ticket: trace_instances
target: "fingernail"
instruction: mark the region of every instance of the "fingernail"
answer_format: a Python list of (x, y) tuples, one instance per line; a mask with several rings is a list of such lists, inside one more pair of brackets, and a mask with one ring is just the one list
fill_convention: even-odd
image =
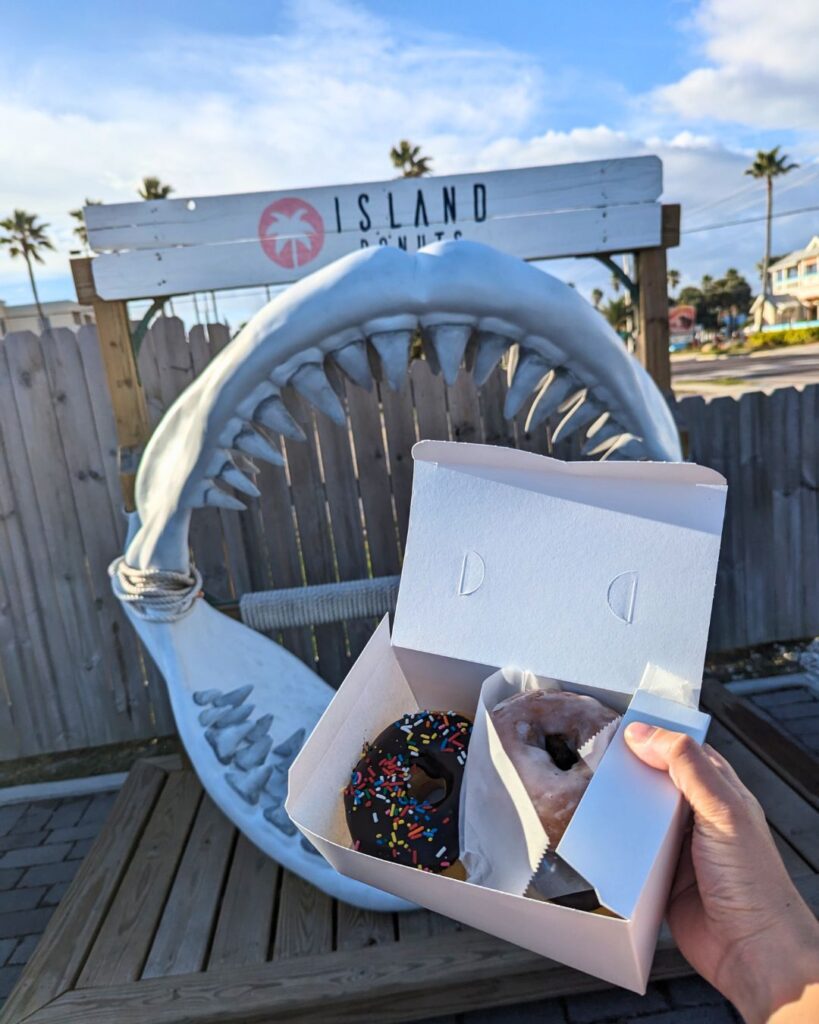
[(656, 731), (656, 727), (640, 722), (632, 722), (627, 727), (625, 731), (626, 738), (631, 742), (641, 744), (648, 742), (651, 737)]

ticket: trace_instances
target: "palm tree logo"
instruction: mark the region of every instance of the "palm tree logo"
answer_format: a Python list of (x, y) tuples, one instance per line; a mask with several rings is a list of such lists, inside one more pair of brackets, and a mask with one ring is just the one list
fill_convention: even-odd
[(325, 235), (324, 225), (320, 214), (312, 205), (297, 197), (286, 197), (269, 204), (261, 214), (258, 231), (261, 245), (267, 257), (280, 266), (290, 269), (298, 268), (313, 260), (322, 249)]

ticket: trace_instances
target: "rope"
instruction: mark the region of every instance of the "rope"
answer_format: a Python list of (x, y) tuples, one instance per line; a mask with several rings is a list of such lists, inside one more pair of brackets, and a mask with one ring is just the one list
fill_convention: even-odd
[(191, 565), (191, 575), (179, 572), (155, 570), (138, 570), (126, 565), (121, 556), (112, 562), (108, 570), (114, 592), (118, 599), (131, 607), (135, 614), (148, 621), (157, 622), (172, 622), (179, 619), (189, 612), (201, 592), (202, 578), (195, 566)]
[(239, 605), (242, 622), (254, 629), (264, 632), (276, 631), (281, 629), (334, 622), (351, 619), (379, 617), (395, 608), (400, 576), (392, 576), (245, 594), (240, 599)]

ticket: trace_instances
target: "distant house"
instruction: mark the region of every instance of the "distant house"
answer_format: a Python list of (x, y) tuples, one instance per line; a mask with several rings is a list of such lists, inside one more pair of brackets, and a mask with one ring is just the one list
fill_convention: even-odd
[[(95, 320), (92, 308), (70, 300), (61, 300), (41, 303), (43, 312), (52, 328), (68, 327), (73, 329), (86, 324), (93, 324)], [(38, 332), (40, 328), (38, 310), (35, 304), (8, 305), (0, 299), (0, 339), (11, 332), (24, 331)]]
[(770, 293), (763, 309), (761, 294), (754, 302), (751, 308), (752, 319), (770, 325), (780, 324), (785, 325), (799, 322), (819, 320), (819, 235), (815, 235), (805, 248), (793, 252), (773, 263), (769, 269), (771, 285)]

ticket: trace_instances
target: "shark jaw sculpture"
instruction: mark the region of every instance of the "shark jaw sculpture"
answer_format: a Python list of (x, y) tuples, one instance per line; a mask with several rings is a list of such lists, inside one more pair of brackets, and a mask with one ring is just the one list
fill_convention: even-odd
[[(420, 328), (428, 360), (452, 384), (465, 358), (480, 386), (510, 349), (505, 415), (512, 418), (535, 393), (526, 424), (531, 430), (559, 412), (558, 437), (585, 429), (584, 453), (603, 458), (642, 457), (670, 462), (682, 459), (676, 429), (666, 402), (641, 366), (627, 354), (618, 336), (575, 290), (535, 268), (481, 244), (460, 241), (437, 243), (413, 254), (384, 246), (350, 255), (302, 280), (262, 309), (169, 409), (145, 449), (136, 484), (136, 504), (124, 557), (112, 566), (114, 589), (165, 678), (180, 736), (207, 792), (228, 817), (262, 850), (333, 897), (375, 911), (408, 909), (403, 901), (337, 874), (297, 832), (283, 810), (288, 768), (334, 693), (327, 683), (281, 646), (194, 599), (188, 543), (189, 516), (197, 507), (245, 508), (231, 490), (253, 497), (258, 493), (235, 459), (235, 453), (280, 465), (284, 462), (270, 435), (304, 438), (281, 400), (281, 388), (289, 384), (331, 419), (342, 424), (346, 416), (324, 368), (328, 360), (357, 385), (371, 387), (371, 354), (376, 354), (388, 385), (399, 388), (406, 374), (412, 335)], [(175, 614), (157, 614), (144, 596), (150, 581), (180, 579), (190, 598)]]

